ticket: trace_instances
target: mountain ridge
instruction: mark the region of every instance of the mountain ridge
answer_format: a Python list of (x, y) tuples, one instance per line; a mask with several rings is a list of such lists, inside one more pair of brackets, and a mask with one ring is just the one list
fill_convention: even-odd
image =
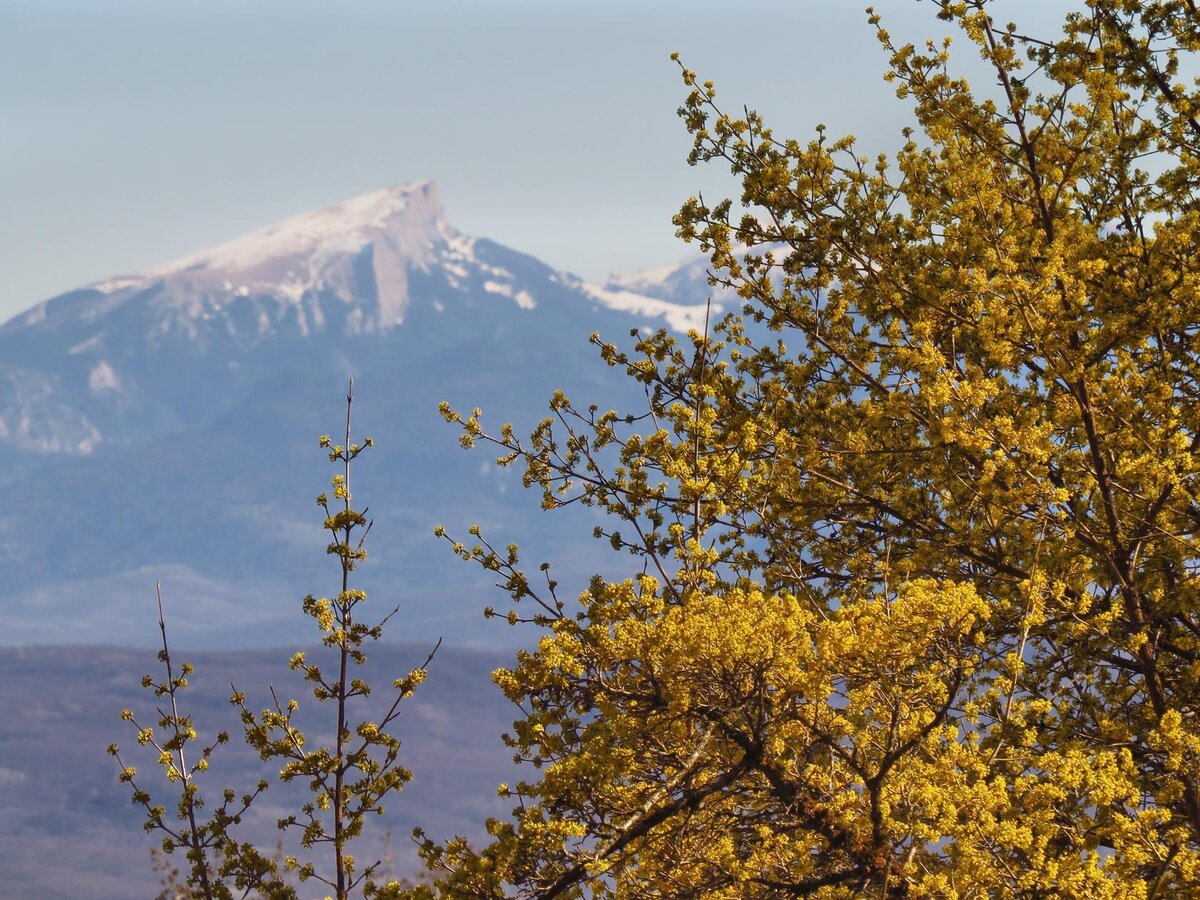
[(327, 577), (323, 538), (310, 501), (329, 479), (314, 440), (342, 420), (345, 378), (356, 377), (356, 423), (378, 441), (359, 478), (377, 518), (364, 586), (401, 604), (417, 638), (453, 634), (460, 643), (514, 642), (519, 638), (482, 620), (479, 611), (493, 600), (487, 578), (435, 550), (432, 528), (439, 523), (460, 534), (477, 521), (503, 542), (515, 541), (584, 586), (591, 574), (618, 563), (592, 539), (594, 513), (569, 508), (547, 516), (536, 497), (520, 497), (520, 473), (498, 469), (488, 454), (459, 454), (456, 435), (436, 413), (443, 399), (464, 410), (479, 406), (517, 427), (539, 421), (555, 388), (581, 401), (642, 412), (643, 388), (593, 355), (589, 334), (626, 342), (632, 330), (704, 328), (708, 294), (680, 292), (676, 266), (629, 284), (593, 285), (488, 238), (466, 236), (449, 224), (432, 181), (382, 190), (296, 217), (135, 276), (109, 279), (51, 299), (0, 327), (0, 480), (8, 503), (0, 508), (0, 601), (11, 623), (0, 643), (74, 641), (153, 642), (153, 618), (145, 610), (156, 579), (180, 596), (179, 639), (212, 649), (310, 637), (295, 604)]
[[(212, 417), (219, 409), (211, 398), (235, 395), (280, 366), (281, 358), (299, 361), (316, 354), (314, 339), (351, 340), (420, 328), (427, 337), (448, 327), (439, 317), (453, 318), (458, 329), (518, 321), (525, 326), (598, 316), (601, 322), (665, 325), (679, 331), (704, 325), (701, 305), (595, 286), (487, 239), (466, 236), (449, 224), (432, 180), (376, 191), (270, 225), (242, 237), (134, 275), (115, 276), (48, 299), (0, 326), (0, 442), (33, 452), (90, 454), (105, 444), (125, 445)], [(204, 398), (172, 374), (182, 370), (190, 387), (210, 382)], [(401, 335), (410, 346), (421, 343), (421, 335)]]

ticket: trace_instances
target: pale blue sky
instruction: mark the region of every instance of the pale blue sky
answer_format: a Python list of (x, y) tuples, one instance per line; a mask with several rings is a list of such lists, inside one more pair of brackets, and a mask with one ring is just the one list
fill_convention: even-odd
[[(386, 185), (437, 178), (450, 221), (469, 234), (489, 237), (589, 278), (669, 262), (688, 253), (673, 235), (670, 217), (688, 195), (731, 193), (729, 178), (685, 165), (689, 138), (674, 113), (684, 93), (669, 52), (679, 50), (690, 68), (715, 81), (729, 108), (747, 103), (763, 112), (781, 135), (808, 137), (817, 121), (858, 136), (865, 153), (894, 149), (906, 112), (880, 77), (886, 62), (856, 0), (421, 0), (0, 0), (0, 321), (42, 299), (99, 278), (163, 263), (285, 217)], [(894, 34), (914, 37), (946, 33), (929, 2), (875, 0)], [(1062, 1), (998, 0), (998, 17), (1054, 23)]]

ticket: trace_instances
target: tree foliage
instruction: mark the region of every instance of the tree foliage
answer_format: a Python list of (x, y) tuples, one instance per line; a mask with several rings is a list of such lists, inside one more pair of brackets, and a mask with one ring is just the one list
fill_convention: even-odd
[(915, 896), (1162, 897), (1200, 894), (1200, 265), (1200, 88), (1185, 77), (1200, 51), (1200, 13), (1194, 3), (1089, 0), (1049, 39), (998, 22), (1004, 3), (941, 1), (932, 5), (988, 67), (995, 83), (978, 92), (953, 70), (948, 43), (896, 46), (876, 15), (870, 16), (898, 93), (916, 118), (893, 155), (863, 156), (851, 138), (778, 139), (757, 113), (726, 114), (712, 85), (682, 69), (689, 94), (680, 112), (695, 140), (690, 162), (727, 164), (742, 185), (739, 203), (689, 200), (676, 218), (679, 234), (711, 255), (713, 281), (742, 297), (746, 312), (678, 343), (665, 333), (639, 337), (629, 350), (594, 338), (603, 359), (646, 387), (647, 409), (603, 412), (554, 396), (551, 415), (525, 439), (446, 409), (467, 444), (494, 444), (551, 508), (579, 502), (604, 513), (599, 534), (633, 558), (628, 580), (595, 579), (573, 606), (521, 570), (516, 550), (454, 544), (460, 555), (496, 572), (515, 604), (508, 618), (541, 624), (545, 636), (496, 680), (523, 712), (507, 742), (535, 772), (502, 792), (516, 802), (511, 821), (490, 821), (488, 845), (423, 843), (445, 897), (886, 897)]
[(319, 443), (339, 471), (331, 479), (333, 497), (323, 492), (317, 498), (330, 539), (326, 552), (340, 562), (340, 591), (329, 598), (305, 597), (302, 611), (315, 621), (330, 662), (324, 667), (303, 651), (294, 653), (288, 665), (309, 683), (314, 700), (329, 707), (333, 721), (320, 731), (332, 737), (325, 747), (307, 735), (297, 718), (299, 701), (281, 700), (271, 685), (271, 705), (257, 714), (235, 685), (229, 702), (238, 710), (245, 742), (265, 760), (280, 763), (279, 782), (304, 782), (312, 798), (276, 821), (279, 832), (298, 831), (299, 853), (270, 855), (235, 836), (244, 816), (270, 785), (265, 779), (239, 798), (232, 789), (223, 790), (223, 802), (204, 818), (205, 799), (198, 783), (216, 749), (230, 740), (224, 731), (196, 755), (188, 749), (199, 737), (191, 715), (181, 711), (180, 699), (194, 668), (185, 662), (177, 675), (169, 647), (160, 594), (158, 615), (163, 647), (158, 656), (167, 676), (161, 683), (148, 674), (141, 683), (159, 700), (157, 727), (143, 727), (128, 709), (121, 716), (136, 727), (138, 744), (152, 747), (168, 782), (180, 791), (173, 820), (137, 780), (136, 768), (126, 765), (116, 744), (107, 749), (122, 768), (118, 779), (131, 786), (133, 803), (144, 809), (146, 831), (163, 833), (162, 847), (167, 855), (184, 848), (187, 858), (186, 885), (171, 884), (179, 873), (166, 862), (167, 889), (179, 888), (180, 895), (213, 900), (254, 897), (291, 900), (301, 895), (285, 876), (294, 872), (300, 882), (316, 881), (340, 900), (355, 896), (388, 898), (402, 890), (399, 882), (379, 883), (382, 861), (361, 865), (351, 851), (370, 814), (383, 814), (383, 798), (401, 790), (413, 774), (399, 763), (400, 740), (392, 733), (404, 702), (423, 681), (440, 640), (422, 666), (393, 681), (391, 704), (374, 709), (367, 706), (373, 687), (354, 672), (366, 663), (368, 643), (379, 640), (396, 607), (373, 623), (362, 614), (367, 592), (351, 587), (351, 574), (366, 558), (365, 540), (372, 526), (365, 513), (351, 507), (351, 463), (374, 442), (351, 443), (352, 380), (347, 393), (344, 444), (322, 435)]

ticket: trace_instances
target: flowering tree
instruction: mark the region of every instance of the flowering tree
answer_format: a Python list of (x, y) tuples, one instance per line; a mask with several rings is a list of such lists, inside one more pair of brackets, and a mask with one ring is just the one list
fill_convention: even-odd
[(757, 114), (727, 115), (712, 88), (683, 68), (692, 163), (725, 162), (742, 181), (740, 203), (688, 201), (676, 219), (680, 235), (710, 253), (715, 281), (743, 297), (746, 311), (680, 343), (660, 332), (623, 349), (595, 338), (601, 357), (646, 386), (647, 409), (603, 412), (555, 395), (551, 415), (526, 439), (447, 409), (467, 444), (494, 444), (551, 508), (578, 501), (608, 514), (600, 533), (633, 559), (627, 580), (594, 580), (575, 605), (521, 570), (516, 550), (454, 544), (459, 554), (497, 573), (515, 604), (509, 617), (543, 626), (541, 642), (496, 679), (523, 714), (507, 739), (532, 776), (501, 791), (515, 800), (512, 820), (489, 822), (490, 844), (423, 844), (446, 897), (1177, 896), (1200, 892), (1200, 295), (1200, 203), (1200, 89), (1180, 76), (1200, 50), (1200, 13), (1194, 3), (1090, 0), (1049, 40), (995, 21), (1001, 2), (933, 3), (990, 67), (997, 85), (979, 94), (952, 71), (948, 43), (896, 47), (876, 15), (870, 16), (899, 95), (914, 104), (915, 121), (892, 156), (863, 157), (851, 139), (780, 140)]
[(216, 900), (250, 897), (293, 900), (301, 895), (287, 877), (292, 872), (301, 883), (316, 881), (335, 898), (396, 896), (400, 883), (379, 881), (381, 860), (362, 865), (351, 852), (371, 814), (382, 814), (384, 799), (401, 790), (413, 776), (399, 761), (400, 741), (393, 733), (405, 701), (424, 680), (440, 639), (421, 666), (392, 681), (391, 704), (367, 706), (373, 687), (357, 673), (367, 661), (366, 649), (379, 638), (398, 607), (372, 620), (364, 615), (367, 592), (351, 587), (351, 574), (366, 558), (365, 539), (373, 523), (351, 503), (351, 464), (375, 442), (369, 437), (361, 443), (351, 443), (352, 379), (347, 392), (344, 444), (322, 435), (320, 445), (338, 471), (331, 479), (333, 496), (323, 492), (317, 499), (330, 540), (325, 553), (338, 558), (341, 590), (329, 597), (306, 596), (301, 606), (320, 631), (325, 665), (299, 650), (288, 663), (311, 687), (312, 697), (330, 713), (325, 746), (307, 736), (298, 719), (299, 701), (281, 700), (272, 684), (270, 706), (256, 713), (235, 685), (229, 702), (238, 710), (245, 742), (265, 760), (280, 764), (279, 781), (306, 784), (310, 797), (276, 821), (280, 833), (298, 832), (299, 853), (277, 859), (236, 836), (244, 816), (270, 785), (265, 779), (239, 797), (232, 788), (222, 790), (222, 802), (208, 813), (200, 782), (216, 749), (230, 741), (227, 732), (219, 732), (211, 744), (195, 751), (199, 734), (191, 715), (183, 711), (181, 701), (194, 667), (185, 662), (176, 671), (168, 640), (161, 595), (158, 599), (164, 680), (145, 675), (142, 682), (159, 703), (155, 725), (143, 726), (129, 709), (121, 715), (137, 729), (137, 742), (157, 752), (157, 763), (178, 797), (172, 817), (145, 787), (135, 768), (126, 764), (116, 743), (107, 749), (121, 767), (119, 780), (131, 786), (133, 802), (144, 810), (146, 831), (162, 833), (163, 852), (186, 851), (186, 884), (177, 883), (179, 873), (168, 864), (163, 897)]

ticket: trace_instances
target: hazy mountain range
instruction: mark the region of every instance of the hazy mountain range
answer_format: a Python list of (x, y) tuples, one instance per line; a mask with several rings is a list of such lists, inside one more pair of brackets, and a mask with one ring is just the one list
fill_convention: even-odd
[(466, 409), (481, 405), (489, 422), (513, 421), (519, 431), (541, 419), (553, 389), (607, 408), (640, 399), (635, 385), (603, 364), (586, 342), (589, 332), (628, 342), (631, 328), (699, 328), (710, 291), (703, 259), (593, 285), (501, 244), (460, 234), (444, 214), (433, 182), (382, 190), (285, 221), (147, 272), (108, 279), (42, 302), (0, 327), (0, 571), (0, 602), (7, 616), (2, 643), (154, 643), (153, 585), (161, 580), (178, 640), (188, 645), (223, 648), (312, 640), (313, 634), (297, 612), (302, 595), (332, 591), (335, 566), (326, 558), (315, 497), (333, 473), (316, 440), (343, 422), (346, 377), (356, 377), (355, 435), (373, 435), (378, 446), (357, 463), (355, 491), (376, 518), (362, 584), (383, 603), (401, 605), (397, 636), (492, 644), (514, 641), (504, 626), (482, 621), (479, 610), (498, 598), (481, 575), (458, 562), (431, 535), (436, 523), (461, 534), (475, 521), (504, 544), (512, 540), (579, 579), (614, 560), (590, 539), (591, 524), (582, 513), (546, 515), (534, 495), (521, 496), (519, 473), (498, 472), (487, 450), (464, 454), (435, 409), (442, 399)]

